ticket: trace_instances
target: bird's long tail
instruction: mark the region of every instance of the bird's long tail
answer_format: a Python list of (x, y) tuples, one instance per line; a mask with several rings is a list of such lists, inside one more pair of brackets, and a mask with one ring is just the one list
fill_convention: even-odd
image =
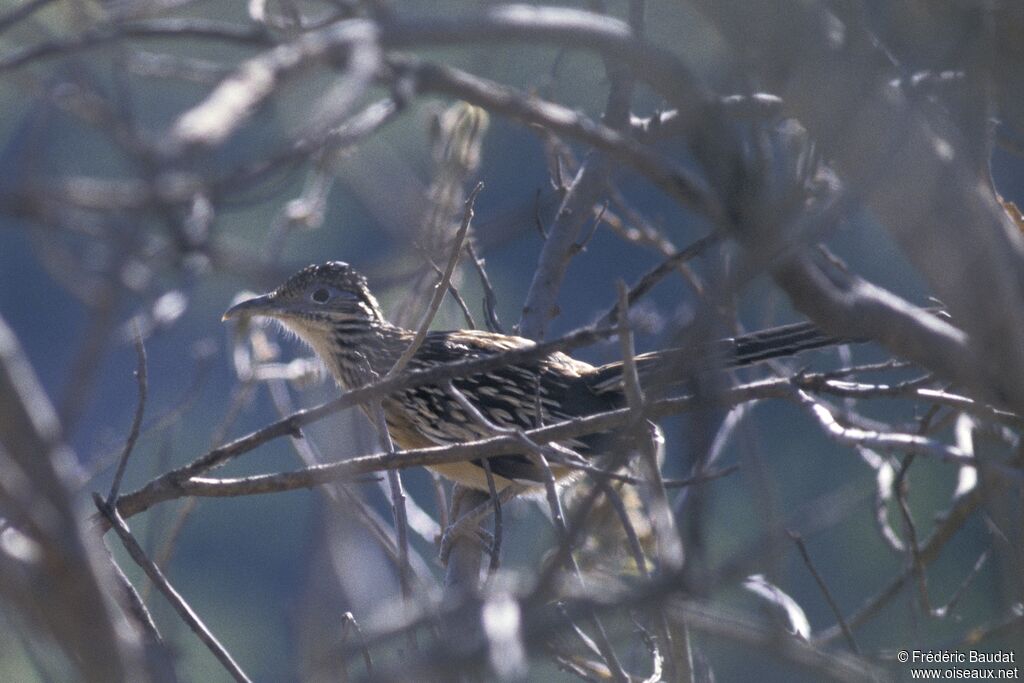
[[(674, 384), (673, 376), (683, 381), (690, 371), (704, 367), (739, 368), (774, 359), (790, 357), (805, 351), (850, 343), (859, 343), (864, 340), (840, 339), (826, 334), (810, 323), (797, 323), (767, 329), (719, 341), (709, 348), (701, 349), (674, 348), (637, 355), (635, 359), (641, 383), (646, 386)], [(588, 380), (592, 388), (597, 394), (622, 389), (622, 361), (600, 366)]]

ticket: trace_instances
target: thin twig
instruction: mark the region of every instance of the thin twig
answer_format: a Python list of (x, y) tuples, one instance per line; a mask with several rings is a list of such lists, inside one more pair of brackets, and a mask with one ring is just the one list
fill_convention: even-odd
[(435, 286), (432, 297), (413, 338), (403, 353), (384, 377), (383, 380), (391, 379), (397, 376), (406, 366), (418, 350), (423, 341), (444, 297), (447, 292), (451, 277), (460, 259), (464, 241), (469, 229), (474, 213), (474, 204), (477, 196), (483, 188), (483, 183), (479, 182), (465, 201), (463, 218), (459, 229), (453, 241), (453, 248), (447, 266)]
[[(406, 506), (406, 497), (399, 471), (388, 471), (388, 481), (397, 536), (400, 585), (403, 597), (407, 601), (411, 600), (413, 594), (410, 580), (411, 570), (409, 559), (408, 520)], [(389, 432), (382, 404), (379, 402), (373, 405), (372, 417), (384, 452), (393, 457), (397, 452)]]
[[(496, 425), (490, 420), (460, 391), (449, 381), (445, 386), (446, 390), (473, 419), (493, 432), (511, 436), (524, 446), (542, 471), (545, 490), (553, 521), (561, 543), (569, 544), (569, 534), (565, 521), (554, 474), (545, 456), (543, 447), (530, 440), (526, 433), (519, 429)], [(597, 641), (602, 655), (618, 681), (628, 679), (621, 667), (601, 622), (595, 615), (591, 615), (591, 620), (598, 635)], [(586, 586), (576, 560), (570, 552), (568, 556), (575, 575), (582, 586)]]
[[(991, 481), (988, 487), (977, 487), (957, 500), (954, 506), (946, 512), (929, 537), (921, 546), (918, 555), (921, 565), (926, 566), (935, 560), (951, 538), (959, 531), (970, 517), (989, 500), (997, 498), (1009, 485), (1009, 480), (998, 478)], [(908, 580), (913, 576), (913, 568), (908, 566), (877, 593), (870, 598), (846, 620), (851, 628), (856, 628), (874, 616), (899, 593)], [(837, 625), (818, 633), (816, 641), (825, 643), (841, 635), (841, 630)]]
[(843, 633), (852, 652), (859, 655), (860, 651), (851, 631), (842, 614), (840, 609), (823, 578), (817, 570), (811, 559), (805, 543), (801, 535), (794, 531), (786, 531), (796, 545), (806, 566), (821, 590)]
[(484, 291), (484, 308), (488, 329), (493, 332), (504, 332), (497, 314), (497, 298), (485, 268), (485, 261), (477, 253), (473, 240), (467, 240), (466, 248), (472, 263), (478, 274)]
[(598, 210), (590, 230), (581, 241), (572, 246), (572, 252), (577, 253), (585, 251), (587, 246), (593, 238), (604, 219), (608, 206), (607, 199)]
[[(398, 544), (389, 532), (384, 522), (372, 508), (355, 492), (343, 482), (337, 482), (336, 487), (327, 487), (325, 496), (340, 519), (351, 515), (367, 529), (395, 567), (400, 573), (402, 565)], [(308, 466), (319, 465), (324, 461), (307, 435), (300, 431), (299, 436), (292, 436), (289, 440), (301, 461)], [(293, 409), (284, 382), (280, 380), (269, 382), (270, 394), (279, 415), (285, 416)], [(423, 559), (410, 548), (409, 555), (410, 566), (415, 570), (414, 577), (421, 580), (430, 575), (429, 571)], [(426, 541), (431, 542), (431, 534), (420, 530), (410, 521), (409, 528), (417, 531)], [(430, 518), (427, 514), (420, 511), (421, 515)]]
[[(165, 533), (163, 541), (155, 551), (153, 561), (158, 567), (167, 568), (177, 548), (178, 542), (188, 520), (191, 516), (199, 502), (199, 498), (187, 498), (180, 507)], [(147, 600), (153, 583), (147, 583), (143, 588), (142, 595)], [(154, 536), (150, 535), (149, 539), (151, 547)]]
[[(435, 286), (431, 299), (412, 340), (399, 358), (384, 377), (384, 381), (398, 376), (417, 352), (422, 343), (446, 293), (453, 273), (460, 259), (464, 242), (474, 214), (473, 207), (477, 196), (483, 187), (483, 183), (478, 183), (465, 201), (463, 217), (460, 227), (455, 236), (451, 254), (445, 269)], [(412, 595), (405, 575), (408, 555), (407, 526), (404, 496), (398, 472), (388, 472), (388, 479), (391, 489), (393, 506), (398, 532), (400, 555), (403, 559), (402, 568), (402, 584), (403, 594), (408, 600)], [(381, 404), (376, 403), (376, 421), (383, 444), (386, 440), (386, 451), (393, 454), (394, 448), (388, 431)]]
[(956, 606), (968, 587), (972, 584), (980, 572), (987, 562), (993, 549), (990, 547), (979, 556), (971, 570), (955, 591), (946, 605), (936, 608), (932, 612), (932, 616), (939, 618), (943, 618), (949, 615)]
[(374, 673), (373, 661), (363, 633), (353, 613), (349, 611), (344, 613), (341, 620), (342, 628), (342, 643), (347, 639), (350, 630), (354, 632), (359, 642), (359, 647), (365, 664), (367, 676), (372, 678)]
[(620, 347), (623, 357), (623, 380), (628, 406), (634, 417), (631, 427), (647, 470), (647, 477), (651, 498), (653, 526), (660, 559), (666, 566), (674, 568), (682, 565), (683, 550), (661, 474), (653, 435), (647, 432), (644, 415), (646, 399), (640, 384), (634, 352), (632, 332), (628, 323), (628, 292), (624, 282), (620, 279), (617, 285), (619, 296), (618, 320)]
[(494, 525), (493, 538), (490, 550), (489, 574), (494, 575), (500, 568), (500, 557), (503, 535), (503, 525), (502, 506), (496, 489), (490, 461), (489, 459), (483, 459), (481, 463), (485, 473), (488, 489), (494, 512)]
[[(211, 436), (210, 443), (215, 444), (223, 440), (242, 412), (251, 400), (258, 385), (253, 379), (249, 378), (234, 386), (224, 415), (214, 428)], [(196, 508), (198, 501), (194, 499), (188, 501), (180, 508), (166, 533), (164, 541), (156, 551), (154, 561), (161, 568), (167, 567), (173, 556), (180, 536), (183, 531), (188, 520)], [(143, 595), (148, 597), (150, 586), (148, 583), (143, 590)]]
[(447, 498), (443, 479), (437, 472), (430, 470), (429, 472), (434, 491), (437, 513), (437, 520), (439, 528), (441, 532), (433, 541), (440, 544), (441, 534), (449, 525), (449, 520)]
[(927, 587), (927, 581), (924, 565), (921, 560), (918, 542), (918, 532), (909, 508), (909, 503), (907, 497), (908, 486), (906, 477), (912, 464), (915, 460), (915, 453), (908, 453), (904, 457), (893, 484), (897, 505), (906, 529), (907, 536), (906, 549), (911, 569), (917, 585), (921, 608), (927, 614), (932, 612)]
[[(447, 557), (451, 550), (451, 544), (457, 539), (468, 534), (472, 534), (479, 523), (495, 510), (492, 500), (486, 501), (457, 517), (450, 525), (446, 527), (441, 539), (439, 556), (444, 564)], [(507, 503), (526, 490), (525, 486), (518, 484), (512, 484), (502, 489), (498, 494), (500, 504)], [(453, 496), (453, 512), (454, 510), (455, 496)]]
[(646, 578), (650, 576), (644, 552), (635, 528), (623, 501), (617, 490), (605, 480), (595, 478), (594, 482), (619, 517), (620, 523), (626, 536), (629, 549), (637, 566), (637, 570), (642, 577)]
[(851, 446), (863, 446), (876, 450), (889, 452), (893, 451), (920, 454), (938, 458), (944, 461), (967, 465), (975, 465), (974, 458), (964, 452), (958, 447), (946, 445), (919, 435), (892, 432), (884, 433), (852, 427), (845, 427), (839, 423), (826, 406), (815, 400), (802, 390), (797, 390), (794, 395), (797, 402), (805, 407), (818, 421), (827, 434), (841, 443)]
[(250, 683), (250, 680), (228, 652), (166, 578), (159, 568), (149, 559), (114, 506), (108, 506), (98, 494), (94, 494), (94, 503), (99, 511), (108, 521), (111, 527), (117, 534), (128, 553), (165, 597), (177, 613), (224, 667), (233, 678), (241, 683)]
[(641, 421), (644, 408), (645, 399), (638, 375), (633, 343), (632, 331), (629, 325), (628, 314), (629, 301), (625, 283), (621, 279), (617, 283), (618, 299), (617, 322), (620, 348), (623, 358), (622, 366), (623, 386), (628, 405), (633, 412), (637, 423)]
[(136, 375), (138, 386), (138, 400), (129, 433), (119, 459), (113, 479), (106, 501), (107, 506), (112, 505), (116, 501), (129, 458), (139, 436), (148, 390), (148, 384), (146, 354), (141, 332), (136, 322), (135, 330), (136, 334), (134, 343), (137, 356), (137, 364)]
[(114, 579), (124, 592), (128, 605), (128, 611), (133, 617), (145, 636), (153, 643), (160, 644), (164, 642), (149, 610), (137, 591), (111, 554), (109, 558), (113, 571)]
[[(454, 283), (448, 282), (448, 291), (460, 309), (462, 313), (468, 329), (478, 329), (468, 305), (463, 297)], [(436, 264), (431, 261), (430, 264), (432, 268), (438, 276), (442, 276), (443, 272)]]
[[(481, 562), (480, 547), (487, 545), (486, 533), (479, 525), (479, 521), (492, 512), (493, 507), (488, 497), (480, 491), (467, 488), (457, 483), (453, 487), (450, 517), (455, 520), (443, 533), (440, 545), (440, 561), (445, 568), (444, 585), (446, 593), (458, 595), (474, 595), (478, 590)], [(469, 523), (462, 511), (468, 508), (472, 512), (482, 512), (482, 516)]]
[[(720, 236), (713, 234), (696, 241), (684, 249), (666, 258), (657, 266), (646, 273), (629, 289), (628, 302), (630, 306), (652, 289), (657, 283), (678, 267), (685, 263), (702, 254), (711, 247), (720, 242)], [(600, 318), (600, 325), (612, 325), (618, 318), (620, 305), (618, 301)]]
[(716, 480), (732, 474), (736, 472), (740, 469), (740, 465), (734, 464), (718, 470), (703, 471), (693, 476), (682, 479), (667, 479), (663, 481), (666, 488), (683, 488)]
[(608, 160), (605, 156), (590, 157), (579, 171), (562, 200), (543, 246), (523, 307), (519, 325), (520, 335), (533, 339), (543, 339), (548, 323), (557, 315), (558, 295), (570, 261), (579, 252), (577, 240), (590, 208), (600, 197), (605, 189), (605, 178), (608, 172)]

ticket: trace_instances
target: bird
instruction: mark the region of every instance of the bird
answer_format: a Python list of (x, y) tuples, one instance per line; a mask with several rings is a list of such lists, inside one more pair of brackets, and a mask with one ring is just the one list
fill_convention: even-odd
[[(424, 384), (395, 391), (380, 402), (393, 443), (406, 450), (470, 441), (494, 435), (494, 427), (524, 430), (627, 406), (622, 361), (595, 366), (558, 351), (529, 362), (511, 363), (481, 373), (451, 380), (451, 385)], [(331, 261), (303, 268), (270, 293), (241, 301), (224, 312), (223, 320), (263, 317), (274, 321), (312, 348), (342, 390), (356, 389), (384, 377), (409, 347), (416, 332), (388, 322), (362, 273), (343, 261)], [(734, 368), (842, 343), (804, 322), (719, 341), (713, 350), (726, 366)], [(484, 357), (536, 345), (534, 341), (514, 335), (471, 329), (428, 332), (406, 366), (410, 370), (428, 369), (441, 364)], [(489, 458), (493, 486), (499, 491), (515, 483), (537, 489), (548, 476), (536, 459), (525, 453)], [(634, 356), (640, 383), (663, 380), (672, 363), (695, 354), (684, 349), (667, 349)], [(430, 466), (436, 473), (471, 489), (489, 491), (488, 477), (480, 460)], [(597, 433), (561, 443), (589, 462), (596, 462), (615, 446), (615, 434)], [(574, 468), (552, 464), (551, 469), (559, 480), (571, 478)], [(468, 412), (448, 386), (453, 386), (480, 414)], [(658, 429), (652, 425), (652, 438), (660, 438)]]

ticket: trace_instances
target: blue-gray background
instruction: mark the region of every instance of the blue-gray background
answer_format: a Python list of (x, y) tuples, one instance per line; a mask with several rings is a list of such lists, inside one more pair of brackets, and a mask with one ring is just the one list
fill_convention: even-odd
[[(325, 508), (317, 494), (305, 490), (280, 495), (203, 500), (187, 522), (168, 570), (169, 577), (252, 676), (265, 681), (297, 680), (309, 640), (327, 636), (311, 632), (311, 612), (335, 608), (322, 551)], [(264, 290), (275, 283), (193, 261), (160, 264), (146, 293), (123, 295), (114, 315), (119, 328), (102, 357), (83, 415), (67, 437), (85, 471), (93, 469), (119, 450), (136, 405), (135, 354), (125, 332), (133, 315), (151, 310), (158, 296), (177, 291), (188, 301), (182, 316), (147, 339), (150, 396), (146, 426), (191, 395), (188, 407), (169, 427), (143, 432), (128, 470), (127, 490), (206, 451), (237, 384), (230, 362), (229, 334), (219, 317), (240, 289)], [(827, 493), (854, 496), (836, 524), (807, 539), (818, 568), (846, 613), (880, 590), (906, 563), (883, 544), (873, 522), (874, 474), (850, 451), (825, 438), (805, 414), (790, 405), (758, 405), (721, 464), (742, 463), (741, 472), (707, 486), (706, 537), (712, 563), (741, 552), (764, 534), (765, 506), (787, 520)], [(430, 117), (448, 102), (417, 99), (399, 119), (340, 161), (321, 229), (291, 234), (276, 258), (281, 275), (311, 262), (342, 258), (368, 274), (387, 311), (405, 294), (396, 277), (421, 258), (412, 247), (425, 189), (431, 180)], [(133, 173), (105, 134), (41, 101), (40, 89), (74, 71), (129, 108), (141, 126), (155, 134), (204, 94), (204, 87), (119, 73), (119, 48), (109, 46), (0, 75), (0, 187), (23, 179), (81, 175), (115, 178)], [(0, 216), (0, 313), (17, 334), (51, 399), (59, 405), (90, 322), (77, 297), (44, 266), (42, 255), (72, 258), (87, 271), (117, 257), (87, 237), (69, 240), (7, 213)], [(525, 127), (492, 116), (478, 176), (486, 185), (476, 204), (476, 230), (506, 325), (517, 320), (542, 243), (533, 219), (539, 190), (541, 217), (550, 220), (553, 201), (541, 137)], [(439, 59), (516, 87), (542, 89), (546, 96), (598, 117), (608, 84), (599, 58), (542, 48), (486, 47), (434, 53)], [(614, 301), (616, 279), (631, 282), (660, 259), (652, 250), (632, 246), (603, 226), (569, 268), (550, 337), (592, 321)], [(1006, 566), (993, 562), (984, 569), (959, 605), (957, 619), (918, 621), (904, 595), (857, 634), (867, 652), (937, 643), (1005, 613), (999, 589)], [(266, 260), (265, 235), (288, 201), (301, 193), (305, 170), (280, 175), (237, 200), (217, 206), (212, 239), (255, 263)], [(858, 272), (919, 303), (928, 296), (880, 227), (858, 213), (828, 243)], [(728, 92), (732, 75), (724, 59), (726, 49), (695, 13), (668, 3), (649, 3), (650, 40), (678, 51), (707, 82)], [(330, 75), (315, 73), (277, 99), (208, 163), (226, 168), (266, 152), (302, 119), (311, 97)], [(615, 177), (631, 203), (680, 247), (705, 234), (709, 227), (624, 170)], [(991, 541), (980, 520), (971, 521), (929, 573), (929, 588), (939, 604), (950, 596)], [(639, 350), (658, 349), (693, 311), (690, 289), (670, 279), (645, 300), (648, 326), (638, 339)], [(510, 505), (505, 563), (509, 568), (533, 566), (551, 539), (550, 527), (529, 503)], [(814, 629), (828, 627), (834, 620), (794, 549), (786, 546), (767, 572), (805, 608)], [(182, 660), (180, 670), (188, 681), (227, 681), (227, 675), (154, 595), (157, 617)], [(923, 532), (952, 493), (956, 472), (951, 467), (917, 463), (910, 500)], [(706, 650), (720, 680), (791, 680), (797, 673), (762, 657), (736, 657), (734, 645), (711, 642)], [(740, 296), (742, 318), (749, 329), (796, 318), (767, 280), (756, 280)], [(353, 416), (335, 416), (310, 431), (327, 459), (372, 450), (372, 441), (354, 442), (347, 436)], [(294, 468), (297, 464), (289, 444), (279, 439), (260, 448), (223, 471), (229, 475)], [(42, 11), (33, 25), (0, 36), (2, 51), (69, 30), (72, 21), (59, 6)], [(171, 41), (132, 46), (235, 62), (253, 50)], [(997, 151), (993, 163), (998, 188), (1010, 200), (1024, 200), (1021, 160)], [(16, 640), (0, 637), (0, 680), (37, 680)], [(228, 433), (233, 437), (265, 424), (277, 414), (260, 388)], [(131, 521), (133, 528), (155, 548), (173, 517), (170, 505)], [(166, 228), (159, 219), (128, 216), (118, 226), (162, 247)], [(246, 22), (243, 3), (205, 1), (185, 12)], [(412, 494), (429, 512), (435, 508), (426, 475), (416, 470), (405, 475)], [(682, 420), (669, 420), (669, 474), (683, 475), (679, 459)], [(399, 2), (405, 13), (454, 11), (477, 3)], [(368, 584), (380, 591), (369, 602), (395, 598), (395, 578), (383, 570)], [(297, 400), (307, 406), (336, 394), (325, 382), (296, 392)], [(592, 363), (615, 360), (619, 347), (612, 342), (579, 352)], [(462, 292), (479, 316), (480, 288), (468, 271), (460, 279)], [(879, 416), (913, 418), (913, 408), (896, 403), (872, 406)], [(445, 304), (436, 327), (462, 325), (457, 309)], [(725, 591), (719, 600), (757, 609), (740, 591)], [(660, 103), (641, 90), (635, 110), (647, 114)], [(384, 498), (370, 485), (363, 488), (382, 514), (389, 515)], [(819, 367), (840, 362), (832, 352), (802, 360)], [(110, 475), (106, 470), (80, 491), (104, 490)], [(286, 360), (305, 351), (276, 335)], [(881, 359), (878, 349), (858, 348), (855, 359)], [(435, 550), (417, 540), (418, 549), (431, 561)]]

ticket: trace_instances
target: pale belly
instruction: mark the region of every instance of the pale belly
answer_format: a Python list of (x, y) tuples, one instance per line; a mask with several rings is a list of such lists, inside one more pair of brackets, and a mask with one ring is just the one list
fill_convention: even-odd
[[(486, 477), (486, 473), (484, 469), (470, 462), (458, 462), (446, 464), (428, 466), (429, 469), (446, 478), (466, 487), (486, 492), (489, 491)], [(495, 489), (499, 492), (515, 482), (498, 475), (493, 475)]]

